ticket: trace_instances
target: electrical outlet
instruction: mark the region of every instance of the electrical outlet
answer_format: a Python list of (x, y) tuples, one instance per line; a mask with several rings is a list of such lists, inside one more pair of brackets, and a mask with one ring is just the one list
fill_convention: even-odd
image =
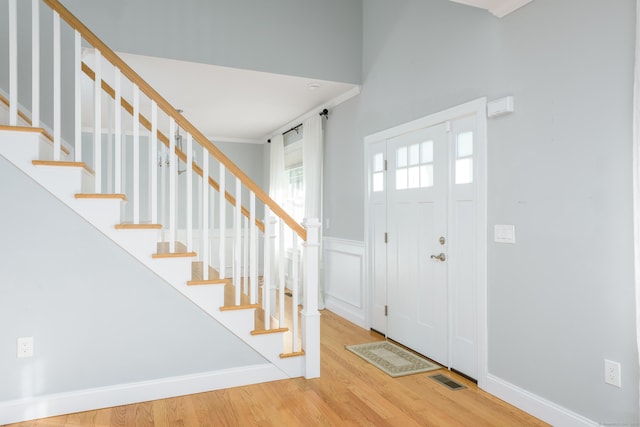
[(605, 383), (611, 384), (617, 387), (621, 387), (621, 367), (620, 363), (608, 360), (605, 359), (604, 363), (605, 367)]
[(26, 358), (33, 357), (34, 352), (33, 337), (19, 337), (17, 340), (17, 358)]

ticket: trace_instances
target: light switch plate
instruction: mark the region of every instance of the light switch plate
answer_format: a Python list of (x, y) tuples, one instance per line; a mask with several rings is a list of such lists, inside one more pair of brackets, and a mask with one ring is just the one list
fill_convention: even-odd
[(498, 243), (502, 243), (515, 244), (515, 225), (494, 225), (494, 241)]

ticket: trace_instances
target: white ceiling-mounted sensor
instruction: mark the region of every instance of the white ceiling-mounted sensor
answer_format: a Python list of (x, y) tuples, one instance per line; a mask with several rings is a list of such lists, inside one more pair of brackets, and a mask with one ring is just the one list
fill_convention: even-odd
[(503, 98), (492, 101), (487, 104), (487, 117), (491, 118), (509, 114), (514, 112), (514, 96), (508, 96)]

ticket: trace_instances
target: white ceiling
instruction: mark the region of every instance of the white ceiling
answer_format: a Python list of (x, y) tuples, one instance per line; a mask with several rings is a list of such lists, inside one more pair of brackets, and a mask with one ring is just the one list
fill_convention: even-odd
[[(117, 54), (176, 109), (183, 109), (183, 115), (212, 141), (264, 143), (273, 135), (299, 123), (306, 115), (317, 114), (324, 108), (330, 108), (359, 93), (358, 85), (282, 75), (123, 53)], [(91, 81), (85, 79), (83, 105), (89, 106), (89, 110), (83, 113), (83, 126), (91, 126), (93, 117)], [(102, 65), (102, 79), (113, 87), (113, 71), (103, 58)], [(83, 56), (83, 61), (95, 70), (95, 59), (93, 50), (87, 50)], [(122, 83), (122, 96), (132, 103), (132, 88), (130, 84)], [(108, 123), (110, 110), (109, 103), (103, 96), (103, 124)], [(140, 112), (149, 119), (150, 107), (149, 101), (141, 100)], [(123, 118), (123, 126), (127, 127), (127, 120)], [(161, 130), (166, 127), (160, 124)]]
[(500, 18), (531, 2), (533, 0), (449, 0), (454, 2), (485, 9)]

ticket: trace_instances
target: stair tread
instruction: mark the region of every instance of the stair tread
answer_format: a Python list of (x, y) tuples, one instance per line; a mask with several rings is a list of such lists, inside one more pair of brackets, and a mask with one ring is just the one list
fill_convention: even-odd
[(95, 172), (90, 168), (89, 168), (85, 162), (61, 161), (39, 160), (33, 160), (32, 163), (35, 166), (45, 166), (68, 167), (80, 167), (92, 175), (95, 175)]
[(120, 199), (126, 202), (127, 198), (125, 194), (117, 193), (108, 194), (98, 193), (78, 193), (74, 195), (76, 199)]
[(281, 353), (279, 357), (282, 358), (288, 358), (293, 357), (304, 356), (305, 354), (304, 350), (302, 350), (297, 352)]
[(221, 312), (222, 311), (232, 311), (239, 310), (256, 309), (260, 307), (260, 305), (258, 304), (241, 304), (243, 305), (225, 306), (220, 307)]
[(158, 253), (152, 254), (152, 258), (171, 258), (190, 257), (194, 257), (198, 255), (194, 252), (168, 252), (166, 253)]
[(289, 328), (283, 327), (285, 328), (275, 328), (267, 330), (263, 329), (255, 329), (249, 333), (252, 335), (258, 335), (271, 334), (287, 332), (289, 331)]
[(137, 224), (131, 223), (121, 223), (115, 225), (116, 230), (117, 229), (162, 229), (162, 224), (142, 223)]

